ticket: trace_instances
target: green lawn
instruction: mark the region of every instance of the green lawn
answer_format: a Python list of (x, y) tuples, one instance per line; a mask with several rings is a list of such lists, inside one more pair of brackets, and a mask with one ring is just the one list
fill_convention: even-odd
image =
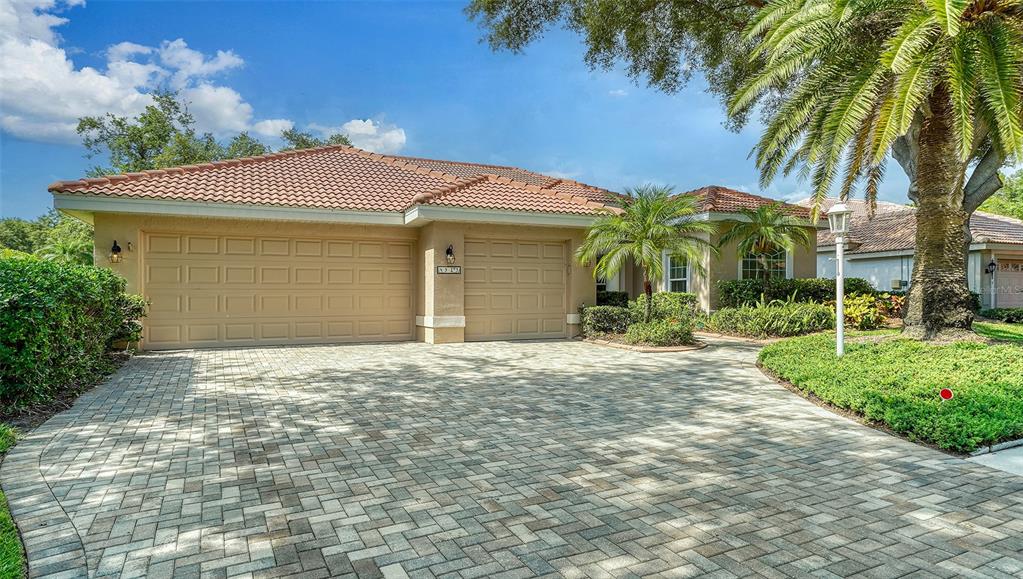
[[(759, 358), (761, 365), (770, 372), (828, 403), (852, 411), (911, 439), (930, 443), (951, 451), (970, 452), (983, 445), (1023, 437), (1023, 345), (965, 342), (943, 345), (932, 345), (906, 339), (863, 340), (859, 338), (881, 338), (892, 331), (853, 334), (847, 343), (846, 354), (840, 361), (834, 357), (834, 334), (819, 334), (789, 339), (764, 347)], [(949, 387), (955, 394), (951, 401), (942, 401), (938, 391)]]
[(974, 322), (973, 327), (977, 333), (994, 340), (1002, 340), (1023, 343), (1023, 324), (1013, 324), (997, 322)]
[[(0, 491), (0, 578), (4, 579), (22, 577), (24, 570), (23, 552), (19, 536), (8, 508), (6, 499)], [(15, 431), (8, 426), (0, 423), (0, 458), (15, 443)]]

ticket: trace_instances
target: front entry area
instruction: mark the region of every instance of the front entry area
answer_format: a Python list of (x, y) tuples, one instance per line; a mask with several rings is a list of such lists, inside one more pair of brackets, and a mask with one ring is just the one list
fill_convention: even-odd
[(144, 293), (151, 303), (144, 336), (146, 348), (155, 349), (297, 343), (320, 343), (413, 340), (413, 242), (405, 240), (349, 239), (194, 234), (146, 232), (144, 236), (142, 261)]
[(465, 239), (465, 276), (464, 285), (465, 337), (466, 341), (560, 338), (567, 337), (567, 244), (563, 242), (480, 239)]

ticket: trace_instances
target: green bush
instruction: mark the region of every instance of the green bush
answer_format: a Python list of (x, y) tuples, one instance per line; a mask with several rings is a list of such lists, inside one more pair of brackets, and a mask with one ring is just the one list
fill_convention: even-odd
[(630, 312), (628, 308), (615, 306), (593, 306), (582, 309), (581, 315), (582, 321), (582, 334), (587, 337), (599, 336), (609, 334), (620, 334), (625, 332), (630, 322)]
[[(835, 279), (809, 278), (798, 279), (777, 279), (763, 280), (755, 279), (733, 280), (723, 280), (718, 282), (719, 299), (717, 304), (722, 308), (730, 308), (757, 303), (762, 299), (768, 302), (776, 300), (788, 300), (794, 297), (794, 301), (822, 303), (835, 300)], [(844, 285), (846, 295), (865, 294), (873, 294), (878, 293), (867, 280), (860, 278), (846, 278)]]
[(693, 344), (693, 330), (695, 320), (691, 317), (674, 319), (661, 319), (652, 321), (648, 323), (638, 322), (629, 326), (625, 336), (625, 341), (630, 344), (639, 345), (657, 346), (661, 347)]
[(774, 302), (767, 304), (748, 305), (736, 308), (722, 308), (713, 313), (705, 323), (707, 329), (720, 333), (757, 338), (793, 336), (821, 331), (834, 328), (834, 311), (830, 306), (822, 304), (793, 302)]
[(980, 315), (986, 318), (1002, 321), (1008, 323), (1023, 323), (1023, 308), (995, 308), (991, 309), (981, 310)]
[[(694, 319), (697, 309), (697, 295), (683, 292), (658, 292), (653, 294), (652, 303), (652, 321), (670, 319)], [(645, 294), (640, 296), (634, 301), (629, 303), (629, 307), (634, 322), (642, 322), (644, 318), (646, 299)]]
[(880, 329), (885, 323), (887, 318), (886, 314), (890, 308), (890, 301), (885, 293), (881, 296), (864, 294), (847, 297), (844, 301), (844, 314), (846, 326), (862, 330)]
[[(834, 336), (821, 334), (782, 341), (765, 347), (759, 357), (761, 365), (783, 379), (829, 403), (885, 425), (897, 433), (953, 451), (970, 452), (981, 446), (1023, 437), (1023, 346), (1010, 344), (992, 345), (966, 341), (940, 345), (892, 337), (882, 340), (848, 340), (844, 357), (836, 359)], [(942, 401), (938, 394), (942, 388), (949, 388), (956, 394), (952, 400)]]
[(601, 306), (610, 306), (627, 307), (629, 302), (629, 297), (628, 292), (618, 291), (598, 291), (596, 297), (596, 305)]
[(139, 298), (124, 296), (125, 281), (111, 271), (97, 267), (57, 263), (49, 261), (14, 257), (0, 260), (0, 405), (6, 408), (49, 399), (81, 384), (90, 382), (110, 364), (105, 353), (114, 340), (135, 336), (138, 328), (127, 316), (137, 316), (145, 307)]

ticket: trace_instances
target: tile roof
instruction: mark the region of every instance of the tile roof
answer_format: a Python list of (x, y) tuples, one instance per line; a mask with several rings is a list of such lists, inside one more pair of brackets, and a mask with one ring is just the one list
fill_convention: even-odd
[[(848, 254), (860, 254), (880, 252), (913, 250), (915, 246), (916, 223), (915, 218), (915, 208), (903, 205), (901, 210), (889, 210), (877, 213), (872, 219), (865, 215), (854, 215), (850, 223), (849, 244)], [(1023, 221), (983, 212), (975, 212), (970, 221), (974, 243), (999, 243), (1023, 245)], [(834, 238), (829, 231), (819, 231), (818, 236), (818, 247), (835, 246)]]
[(55, 193), (115, 197), (366, 211), (403, 211), (416, 204), (429, 204), (487, 209), (577, 214), (594, 214), (616, 199), (615, 194), (605, 190), (516, 168), (375, 154), (348, 146), (328, 146), (210, 163), (73, 181), (58, 181), (48, 188)]
[[(866, 217), (870, 215), (869, 205), (866, 201), (858, 200), (847, 200), (845, 202), (853, 217)], [(875, 205), (874, 214), (880, 214), (905, 210), (908, 205), (878, 200)], [(838, 198), (829, 197), (821, 200), (820, 205), (820, 215), (823, 217), (833, 206), (839, 202)], [(804, 198), (794, 204), (812, 209), (813, 205), (813, 198)]]
[[(777, 200), (740, 191), (722, 186), (712, 185), (686, 192), (681, 194), (697, 196), (703, 211), (729, 213), (737, 212), (742, 209), (754, 209), (779, 202)], [(781, 203), (781, 210), (794, 217), (809, 218), (810, 212), (809, 208), (787, 203)]]

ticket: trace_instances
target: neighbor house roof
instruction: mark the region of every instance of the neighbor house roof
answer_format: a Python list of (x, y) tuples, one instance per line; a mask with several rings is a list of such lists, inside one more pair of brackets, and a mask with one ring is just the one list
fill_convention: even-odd
[[(847, 200), (845, 203), (850, 211), (852, 211), (852, 217), (866, 217), (870, 215), (870, 205), (866, 201), (858, 200)], [(873, 214), (877, 215), (886, 213), (903, 211), (909, 207), (908, 205), (878, 200), (875, 204)], [(829, 197), (821, 200), (819, 206), (819, 212), (822, 217), (836, 204), (840, 201), (837, 198)], [(803, 207), (812, 208), (814, 202), (812, 198), (806, 198), (796, 202), (795, 204)]]
[(605, 190), (516, 168), (375, 154), (352, 147), (338, 145), (172, 168), (54, 183), (48, 189), (54, 193), (74, 195), (341, 210), (391, 212), (403, 211), (415, 205), (440, 205), (469, 208), (567, 214), (593, 214), (613, 205), (617, 195)]
[[(902, 205), (900, 210), (890, 210), (876, 213), (872, 219), (866, 215), (854, 215), (851, 220), (847, 238), (849, 247), (846, 254), (861, 254), (881, 252), (913, 250), (915, 246), (915, 235), (916, 231), (915, 208)], [(976, 212), (971, 218), (971, 231), (974, 243), (990, 243), (1023, 244), (1023, 221), (983, 212)], [(833, 235), (827, 231), (820, 231), (818, 235), (818, 248), (834, 247), (835, 243)]]
[(701, 210), (709, 212), (736, 213), (744, 209), (753, 209), (772, 204), (779, 204), (783, 212), (796, 217), (810, 218), (810, 209), (792, 204), (780, 202), (774, 199), (751, 194), (722, 186), (712, 185), (683, 193), (683, 195), (693, 195), (698, 197)]

